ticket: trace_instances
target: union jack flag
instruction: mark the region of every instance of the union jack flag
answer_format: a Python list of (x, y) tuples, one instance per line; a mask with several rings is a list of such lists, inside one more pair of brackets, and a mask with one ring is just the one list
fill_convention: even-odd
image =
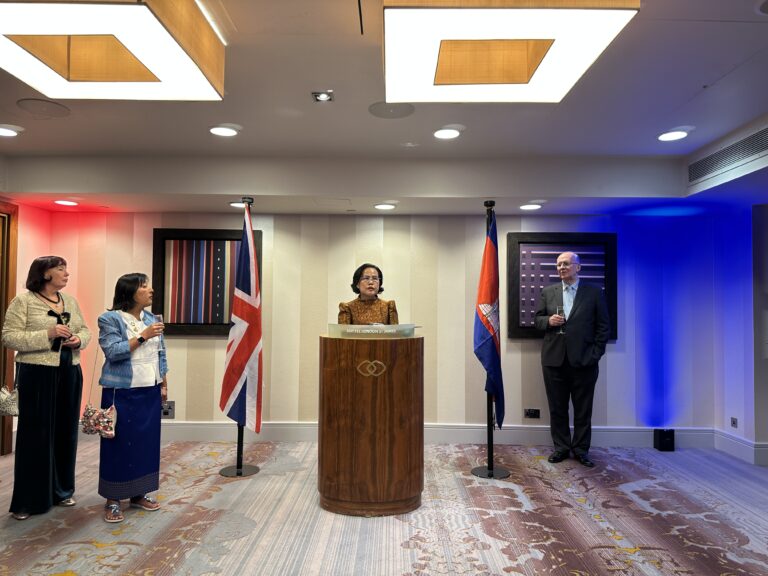
[(220, 408), (229, 418), (259, 434), (261, 427), (263, 372), (262, 354), (263, 342), (262, 338), (260, 282), (249, 205), (245, 204), (243, 233), (236, 265), (234, 298), (232, 304), (231, 325), (227, 344), (225, 369), (220, 400)]
[(482, 261), (476, 304), (473, 341), (475, 354), (487, 372), (485, 391), (493, 396), (497, 426), (501, 428), (505, 413), (504, 393), (500, 353), (499, 326), (499, 281), (497, 231), (495, 213), (491, 212)]

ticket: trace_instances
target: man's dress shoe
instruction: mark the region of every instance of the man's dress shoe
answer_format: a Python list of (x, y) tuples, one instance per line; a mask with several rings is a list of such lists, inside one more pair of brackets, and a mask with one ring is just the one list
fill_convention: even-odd
[(569, 455), (569, 451), (554, 451), (548, 458), (548, 463), (558, 463), (568, 458)]
[(576, 458), (579, 463), (586, 467), (591, 468), (595, 466), (594, 462), (585, 454), (581, 454), (583, 455), (576, 455)]

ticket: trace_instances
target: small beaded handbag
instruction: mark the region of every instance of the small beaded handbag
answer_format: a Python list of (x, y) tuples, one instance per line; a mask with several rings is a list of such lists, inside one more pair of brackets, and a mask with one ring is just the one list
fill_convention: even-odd
[(94, 368), (92, 373), (88, 396), (89, 400), (85, 407), (80, 421), (81, 429), (84, 434), (98, 434), (103, 438), (110, 439), (115, 437), (117, 418), (117, 411), (114, 402), (114, 395), (117, 391), (113, 387), (113, 398), (112, 405), (107, 408), (95, 408), (90, 401), (95, 373), (95, 368), (98, 355), (98, 347), (94, 359)]

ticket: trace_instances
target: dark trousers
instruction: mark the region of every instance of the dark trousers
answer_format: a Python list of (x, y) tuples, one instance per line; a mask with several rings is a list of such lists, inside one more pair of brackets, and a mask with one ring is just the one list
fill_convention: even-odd
[[(550, 428), (555, 451), (571, 451), (576, 455), (587, 455), (591, 444), (591, 421), (595, 386), (599, 372), (598, 365), (583, 367), (574, 367), (566, 359), (563, 365), (557, 367), (543, 366), (543, 372), (550, 413)], [(574, 410), (574, 428), (572, 437), (569, 425), (569, 404), (572, 400)]]
[(18, 402), (19, 412), (15, 451), (14, 482), (10, 513), (43, 514), (57, 503), (72, 496), (74, 492), (78, 427), (82, 387), (82, 373), (79, 365), (71, 365), (71, 355), (62, 350), (61, 366), (55, 367), (18, 363), (17, 368), (16, 384), (18, 388)]

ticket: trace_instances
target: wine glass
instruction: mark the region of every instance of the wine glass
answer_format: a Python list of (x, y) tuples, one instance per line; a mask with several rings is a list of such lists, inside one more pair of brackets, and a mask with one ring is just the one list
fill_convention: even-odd
[[(556, 314), (565, 318), (564, 306), (557, 306), (556, 309)], [(561, 324), (557, 333), (560, 334), (565, 334), (564, 325), (565, 324)]]

